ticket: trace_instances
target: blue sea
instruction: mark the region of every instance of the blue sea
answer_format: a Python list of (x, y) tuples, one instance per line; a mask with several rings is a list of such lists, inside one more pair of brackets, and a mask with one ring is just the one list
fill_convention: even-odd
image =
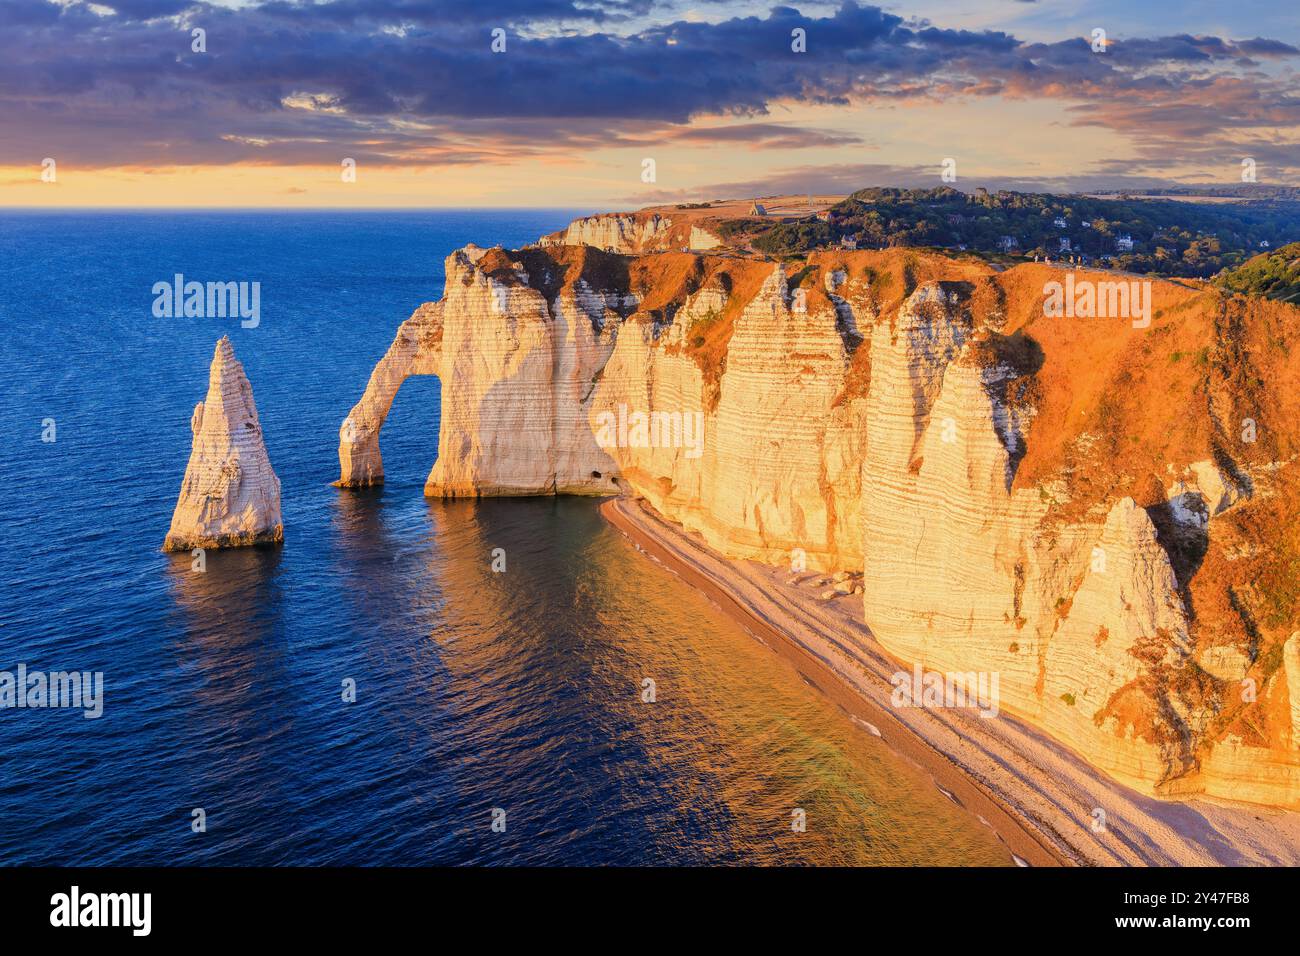
[[(561, 226), (583, 210), (363, 212), (0, 212), (0, 670), (103, 672), (103, 716), (92, 721), (75, 709), (0, 709), (0, 864), (234, 865), (641, 864), (1000, 864), (1011, 859), (991, 831), (942, 796), (927, 777), (862, 730), (787, 664), (673, 575), (637, 552), (583, 499), (425, 500), (421, 489), (437, 451), (439, 382), (423, 377), (404, 384), (382, 436), (387, 485), (373, 491), (338, 490), (337, 431), (401, 320), (441, 294), (444, 256), (464, 243), (521, 245)], [(190, 413), (204, 396), (214, 343), (227, 334), (251, 381), (271, 460), (282, 482), (284, 546), (208, 553), (206, 573), (192, 571), (190, 556), (160, 552), (190, 450)], [(237, 319), (154, 318), (152, 286), (179, 273), (196, 280), (261, 282), (261, 324), (246, 330)], [(500, 546), (509, 556), (506, 574), (492, 574), (488, 554)], [(656, 702), (641, 702), (642, 678), (656, 680)], [(807, 811), (806, 833), (791, 828), (792, 807)], [(344, 681), (356, 682), (356, 702), (343, 700)]]

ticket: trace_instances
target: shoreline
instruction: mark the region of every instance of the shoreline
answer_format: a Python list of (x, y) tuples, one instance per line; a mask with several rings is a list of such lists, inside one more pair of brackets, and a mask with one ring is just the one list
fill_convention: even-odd
[[(893, 707), (889, 675), (912, 668), (880, 647), (862, 620), (860, 598), (821, 600), (813, 589), (799, 587), (826, 575), (808, 572), (795, 584), (788, 570), (724, 557), (638, 499), (617, 496), (599, 504), (600, 514), (642, 551), (707, 595), (722, 611), (782, 657), (866, 731), (929, 774), (938, 789), (994, 831), (1016, 861), (1033, 866), (1056, 865), (1300, 865), (1300, 814), (1261, 806), (1227, 803), (1201, 798), (1174, 800), (1143, 795), (1108, 777), (1031, 724), (1007, 713), (987, 720), (968, 710)], [(1097, 809), (1105, 811), (1105, 827), (1095, 831)]]

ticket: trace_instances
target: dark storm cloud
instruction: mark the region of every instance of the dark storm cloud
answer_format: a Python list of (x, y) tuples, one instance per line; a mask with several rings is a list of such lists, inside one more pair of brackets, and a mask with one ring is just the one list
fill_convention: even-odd
[(615, 22), (648, 12), (654, 5), (652, 0), (576, 3), (569, 0), (493, 0), (490, 5), (460, 0), (337, 0), (325, 3), (275, 1), (260, 5), (257, 11), (268, 17), (310, 25), (333, 24), (379, 24), (398, 23), (428, 25), (492, 21), (499, 25), (550, 22)]
[[(273, 0), (258, 6), (258, 12), (268, 18), (308, 25), (334, 24), (341, 25), (400, 23), (429, 24), (482, 21), (485, 13), (477, 4), (463, 0), (337, 0), (325, 3)], [(492, 0), (491, 16), (502, 23), (561, 21), (611, 22), (646, 13), (653, 5), (652, 0), (608, 0), (577, 4), (568, 0)], [(122, 19), (147, 20), (174, 14), (186, 9), (206, 5), (196, 0), (104, 0), (98, 5), (112, 9)]]
[[(276, 2), (236, 9), (172, 0), (106, 0), (96, 9), (77, 1), (61, 6), (42, 0), (0, 0), (0, 163), (30, 163), (54, 154), (78, 165), (332, 162), (340, 155), (402, 165), (506, 161), (528, 155), (649, 141), (742, 142), (758, 150), (847, 145), (856, 138), (764, 121), (773, 103), (840, 104), (857, 101), (997, 95), (1070, 99), (1088, 104), (1072, 123), (1108, 125), (1163, 146), (1182, 129), (1210, 139), (1250, 125), (1293, 125), (1300, 121), (1293, 89), (1259, 72), (1258, 61), (1296, 56), (1296, 49), (1274, 40), (1179, 36), (1121, 40), (1099, 55), (1081, 38), (1029, 45), (1004, 32), (953, 30), (849, 2), (827, 16), (808, 17), (792, 6), (775, 6), (763, 16), (635, 27), (652, 0), (506, 0), (481, 7), (458, 0), (338, 0), (324, 3)], [(696, 132), (679, 125), (701, 115), (753, 118), (748, 134), (727, 123)], [(207, 30), (207, 53), (190, 52), (192, 27)], [(507, 52), (491, 52), (491, 30), (507, 29)], [(791, 52), (791, 31), (806, 31), (807, 53)]]

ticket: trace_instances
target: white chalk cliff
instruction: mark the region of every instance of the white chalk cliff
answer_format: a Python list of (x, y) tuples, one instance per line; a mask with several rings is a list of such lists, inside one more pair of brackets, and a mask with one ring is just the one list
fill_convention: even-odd
[(672, 220), (657, 214), (642, 216), (635, 214), (601, 214), (574, 220), (562, 233), (543, 237), (539, 242), (544, 246), (574, 246), (587, 245), (606, 251), (634, 254), (661, 250), (672, 225)]
[[(1300, 631), (1287, 541), (1296, 523), (1296, 428), (1277, 403), (1300, 375), (1300, 365), (1250, 342), (1297, 339), (1294, 307), (1221, 301), (1217, 292), (1157, 282), (1157, 321), (1143, 331), (1042, 318), (1043, 285), (1060, 271), (1029, 264), (999, 274), (978, 263), (907, 251), (815, 253), (802, 265), (680, 253), (622, 256), (567, 244), (515, 251), (468, 247), (447, 258), (445, 294), (407, 319), (340, 430), (341, 486), (382, 483), (379, 431), (400, 385), (408, 375), (435, 374), (443, 381), (438, 453), (424, 490), (432, 496), (634, 493), (727, 555), (826, 570), (863, 570), (865, 619), (884, 648), (901, 660), (941, 671), (998, 671), (1002, 709), (1024, 716), (1119, 779), (1153, 794), (1200, 793), (1273, 804), (1300, 806)], [(1249, 362), (1252, 380), (1269, 383), (1243, 398), (1225, 384)], [(1233, 436), (1248, 410), (1268, 439), (1245, 445)], [(629, 243), (612, 235), (582, 234), (589, 246)], [(1168, 358), (1205, 347), (1203, 364)]]
[(206, 399), (196, 405), (191, 420), (192, 450), (163, 549), (169, 551), (279, 543), (283, 538), (280, 502), (280, 484), (268, 458), (250, 384), (227, 337), (217, 343), (211, 365)]
[(539, 244), (544, 247), (577, 246), (587, 245), (607, 252), (634, 254), (681, 250), (706, 251), (722, 246), (722, 240), (710, 229), (687, 218), (643, 212), (639, 213), (603, 213), (574, 220), (564, 230), (541, 237)]

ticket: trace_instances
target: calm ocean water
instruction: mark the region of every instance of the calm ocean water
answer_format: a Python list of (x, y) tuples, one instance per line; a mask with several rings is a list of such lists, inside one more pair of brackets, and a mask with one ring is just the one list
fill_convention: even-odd
[[(519, 245), (566, 223), (575, 211), (393, 213), (0, 213), (0, 422), (0, 669), (104, 671), (104, 716), (88, 721), (76, 710), (0, 710), (0, 864), (213, 864), (1010, 863), (996, 838), (802, 680), (794, 670), (604, 524), (590, 500), (557, 499), (433, 503), (420, 493), (437, 448), (438, 381), (417, 378), (404, 385), (382, 437), (388, 484), (375, 492), (337, 491), (337, 429), (402, 319), (441, 293), (443, 256), (464, 243)], [(189, 453), (191, 409), (204, 395), (213, 344), (227, 333), (251, 380), (271, 459), (283, 483), (284, 548), (209, 553), (206, 575), (159, 551)], [(255, 330), (224, 319), (154, 319), (151, 286), (179, 272), (192, 279), (261, 281), (262, 322)], [(509, 572), (491, 574), (488, 553), (505, 547)], [(658, 702), (640, 703), (642, 677), (657, 680)], [(807, 810), (807, 833), (791, 832), (790, 808)], [(506, 832), (491, 832), (491, 808), (506, 809)], [(207, 833), (191, 832), (191, 809), (206, 811)], [(357, 681), (357, 703), (341, 702), (343, 679)], [(57, 441), (42, 442), (43, 420), (54, 419)]]

